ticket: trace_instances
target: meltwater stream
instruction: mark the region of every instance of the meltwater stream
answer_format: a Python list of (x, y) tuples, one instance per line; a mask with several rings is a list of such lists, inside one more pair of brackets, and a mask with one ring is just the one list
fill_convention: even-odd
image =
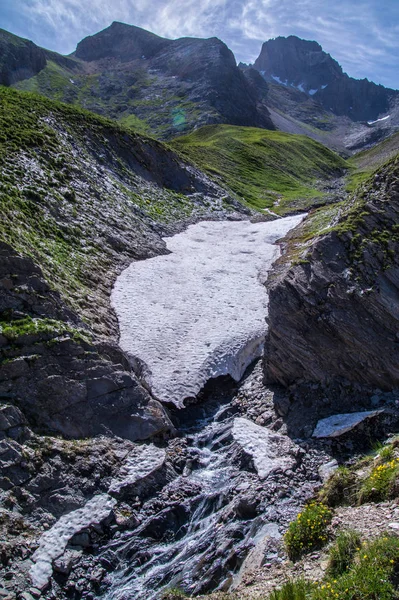
[(105, 596), (106, 600), (154, 600), (160, 598), (160, 589), (178, 587), (193, 593), (216, 587), (223, 577), (232, 541), (217, 533), (223, 526), (223, 510), (237, 491), (234, 487), (239, 473), (232, 463), (231, 451), (234, 446), (231, 436), (232, 419), (218, 420), (225, 409), (223, 407), (213, 417), (213, 422), (196, 424), (202, 429), (196, 433), (186, 433), (191, 448), (195, 451), (195, 470), (178, 477), (171, 485), (171, 491), (179, 492), (179, 487), (184, 490), (180, 500), (170, 502), (169, 506), (155, 516), (148, 517), (135, 532), (127, 533), (111, 543), (108, 549), (115, 553), (121, 565), (110, 578), (111, 586)]
[[(301, 215), (264, 223), (236, 222), (203, 222), (191, 226), (184, 232), (166, 240), (170, 254), (131, 264), (118, 278), (112, 296), (112, 302), (119, 319), (122, 349), (142, 360), (146, 367), (146, 379), (155, 397), (182, 409), (186, 398), (195, 396), (209, 379), (229, 374), (238, 382), (249, 364), (260, 355), (266, 330), (267, 296), (263, 281), (280, 252), (276, 242), (303, 219)], [(168, 482), (149, 499), (138, 505), (135, 514), (136, 526), (114, 538), (102, 554), (114, 571), (107, 576), (109, 587), (105, 596), (106, 600), (157, 600), (163, 588), (180, 587), (191, 594), (229, 588), (255, 538), (275, 526), (269, 519), (268, 498), (276, 486), (272, 478), (268, 485), (261, 484), (250, 458), (233, 438), (233, 407), (227, 403), (212, 411), (206, 418), (192, 421), (192, 428), (180, 428), (179, 433), (185, 459), (184, 471), (170, 474)], [(295, 511), (295, 492), (285, 502)]]

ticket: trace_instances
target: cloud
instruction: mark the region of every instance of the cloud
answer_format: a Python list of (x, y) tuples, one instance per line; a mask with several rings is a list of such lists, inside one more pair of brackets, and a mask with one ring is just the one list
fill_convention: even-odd
[(356, 77), (365, 77), (395, 87), (399, 87), (399, 75), (396, 67), (399, 51), (399, 3), (395, 0), (385, 0), (382, 6), (381, 0), (336, 0), (332, 3), (320, 0), (154, 0), (150, 3), (146, 0), (61, 0), (2, 0), (0, 26), (24, 37), (28, 37), (40, 45), (65, 53), (71, 53), (79, 40), (106, 27), (115, 20), (138, 25), (163, 36), (173, 38), (186, 36), (203, 37), (217, 36), (227, 43), (240, 61), (253, 62), (259, 53), (262, 43), (271, 37), (294, 34), (307, 39), (315, 39), (335, 58), (341, 63), (345, 71)]

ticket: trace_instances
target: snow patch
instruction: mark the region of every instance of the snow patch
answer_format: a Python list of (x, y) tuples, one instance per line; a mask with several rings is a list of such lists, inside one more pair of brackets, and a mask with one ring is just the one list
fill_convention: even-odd
[(92, 525), (97, 524), (107, 518), (116, 504), (116, 500), (105, 494), (100, 494), (95, 496), (81, 508), (62, 516), (51, 529), (44, 533), (40, 539), (38, 548), (33, 555), (32, 558), (35, 564), (30, 568), (30, 575), (33, 585), (41, 589), (46, 585), (52, 574), (52, 561), (63, 554), (69, 541), (75, 534)]
[(117, 279), (112, 294), (111, 301), (119, 319), (121, 347), (131, 355), (141, 358), (147, 368), (146, 379), (154, 395), (163, 402), (171, 402), (181, 408), (185, 398), (195, 397), (209, 379), (228, 374), (238, 381), (250, 363), (261, 354), (266, 331), (267, 295), (263, 284), (273, 263), (279, 255), (279, 247), (274, 243), (303, 219), (303, 214), (267, 222), (253, 223), (246, 221), (207, 221), (189, 226), (186, 231), (165, 240), (170, 254), (132, 263)]
[(312, 96), (318, 92), (320, 90), (316, 89), (310, 89), (308, 92), (308, 94)]
[(376, 124), (376, 123), (384, 121), (390, 118), (390, 115), (388, 115), (384, 117), (376, 120), (374, 121), (368, 121), (367, 124), (370, 125)]
[(108, 492), (113, 495), (118, 495), (124, 488), (129, 487), (145, 479), (160, 469), (164, 464), (166, 457), (166, 451), (153, 445), (144, 445), (135, 447), (129, 454), (117, 476), (111, 482)]
[(270, 76), (278, 83), (282, 85), (287, 86), (287, 81), (282, 81), (278, 76), (272, 75)]

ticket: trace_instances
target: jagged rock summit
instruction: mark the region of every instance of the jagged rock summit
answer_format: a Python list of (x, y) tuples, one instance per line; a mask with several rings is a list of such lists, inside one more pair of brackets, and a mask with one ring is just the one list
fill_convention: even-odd
[(389, 110), (393, 100), (399, 95), (397, 91), (376, 84), (365, 79), (359, 80), (352, 78), (343, 72), (342, 68), (317, 42), (304, 40), (294, 36), (274, 38), (265, 42), (260, 53), (253, 66), (268, 80), (292, 87), (311, 96), (328, 110), (339, 116), (346, 116), (355, 121), (371, 121)]

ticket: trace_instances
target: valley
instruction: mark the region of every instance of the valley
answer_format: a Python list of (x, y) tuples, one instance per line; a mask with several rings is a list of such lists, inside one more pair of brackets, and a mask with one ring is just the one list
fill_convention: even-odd
[[(399, 174), (398, 91), (348, 77), (319, 44), (291, 36), (267, 41), (254, 65), (237, 65), (232, 51), (218, 38), (162, 38), (140, 28), (117, 22), (80, 42), (72, 55), (63, 56), (0, 30), (0, 397), (0, 596), (6, 600), (95, 600), (177, 600), (181, 598), (294, 600), (283, 592), (289, 576), (307, 592), (297, 600), (329, 600), (328, 553), (354, 518), (364, 545), (388, 535), (390, 563), (363, 567), (386, 582), (387, 595), (398, 587), (391, 565), (399, 564), (397, 505), (399, 408), (398, 404)], [(332, 516), (322, 536), (312, 545), (311, 531), (296, 556), (286, 537), (310, 502)], [(357, 548), (337, 578), (342, 600), (354, 600), (344, 592), (346, 578), (361, 577), (362, 559)]]

